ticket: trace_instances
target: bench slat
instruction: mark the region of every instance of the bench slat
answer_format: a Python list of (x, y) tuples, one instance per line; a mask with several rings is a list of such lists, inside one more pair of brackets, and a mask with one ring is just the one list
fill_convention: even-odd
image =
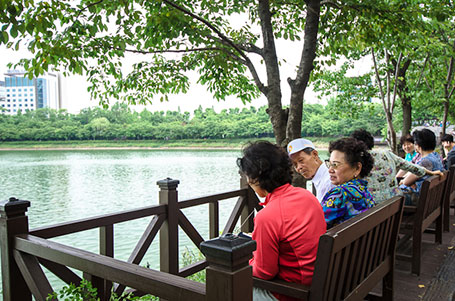
[(301, 284), (288, 282), (281, 280), (277, 279), (271, 280), (266, 280), (255, 277), (253, 277), (253, 286), (259, 288), (285, 295), (292, 297), (307, 300), (310, 287)]

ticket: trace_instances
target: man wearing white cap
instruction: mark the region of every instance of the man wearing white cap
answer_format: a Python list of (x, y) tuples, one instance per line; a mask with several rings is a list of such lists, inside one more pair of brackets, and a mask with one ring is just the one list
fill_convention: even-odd
[(334, 187), (330, 180), (328, 169), (319, 157), (318, 153), (313, 143), (309, 140), (303, 138), (299, 138), (290, 142), (287, 147), (288, 154), (292, 161), (295, 170), (307, 180), (311, 180), (316, 190), (316, 196), (320, 203), (321, 202), (325, 194)]

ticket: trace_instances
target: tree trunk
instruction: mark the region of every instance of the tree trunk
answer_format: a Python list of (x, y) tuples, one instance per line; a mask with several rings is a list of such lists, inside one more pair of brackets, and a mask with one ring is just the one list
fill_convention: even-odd
[(277, 95), (274, 93), (268, 93), (267, 98), (268, 102), (268, 106), (267, 110), (266, 110), (270, 118), (275, 136), (275, 140), (278, 145), (286, 146), (282, 144), (286, 142), (286, 132), (287, 114), (287, 110), (282, 110), (281, 98), (281, 94)]
[(307, 8), (307, 13), (305, 22), (304, 37), (304, 43), (300, 61), (295, 80), (288, 78), (288, 82), (291, 88), (291, 94), (288, 120), (286, 132), (287, 143), (293, 139), (301, 137), (301, 129), (303, 105), (304, 94), (312, 71), (314, 68), (314, 60), (316, 56), (317, 42), (317, 36), (319, 24), (320, 12), (320, 0), (306, 0)]
[(268, 108), (267, 113), (269, 114), (277, 144), (281, 145), (286, 137), (287, 114), (282, 107), (282, 97), (280, 83), (280, 77), (279, 66), (277, 57), (271, 17), (270, 5), (268, 0), (258, 0), (258, 14), (261, 21), (261, 28), (264, 46), (263, 51), (263, 56), (266, 69), (267, 83), (266, 97), (268, 101)]
[(406, 73), (410, 66), (411, 60), (407, 59), (404, 63), (402, 67), (397, 65), (397, 61), (392, 59), (392, 63), (394, 66), (394, 68), (398, 68), (397, 73), (398, 74), (397, 81), (397, 92), (402, 104), (403, 123), (402, 124), (402, 135), (409, 134), (411, 129), (412, 115), (412, 110), (411, 99), (408, 94), (408, 89), (406, 79)]
[(446, 127), (447, 119), (449, 111), (449, 106), (450, 104), (448, 99), (446, 99), (443, 103), (444, 108), (443, 115), (442, 127), (441, 136), (442, 138), (442, 135), (446, 134)]
[(396, 133), (393, 124), (392, 119), (392, 115), (390, 112), (386, 112), (386, 117), (388, 128), (388, 143), (391, 150), (395, 153), (397, 153), (397, 148)]
[[(454, 61), (454, 57), (453, 57), (449, 60), (446, 78), (446, 82), (444, 86), (444, 109), (443, 122), (441, 135), (445, 134), (446, 132), (446, 126), (448, 114), (449, 114), (450, 100), (454, 91), (455, 87), (451, 87), (451, 83), (453, 79), (454, 73), (454, 66), (455, 62)], [(453, 48), (455, 51), (455, 40), (454, 42)]]
[(402, 104), (402, 111), (403, 117), (402, 115), (403, 120), (402, 127), (403, 125), (402, 131), (402, 135), (410, 134), (412, 118), (412, 109), (411, 100), (410, 98), (406, 96), (402, 97), (400, 96)]

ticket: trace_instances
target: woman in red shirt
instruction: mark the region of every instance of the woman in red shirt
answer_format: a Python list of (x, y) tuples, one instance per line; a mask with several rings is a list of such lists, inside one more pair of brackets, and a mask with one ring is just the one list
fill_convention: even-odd
[[(264, 208), (258, 212), (254, 220), (254, 230), (251, 237), (257, 242), (257, 249), (253, 254), (250, 264), (253, 268), (253, 276), (264, 279), (278, 278), (286, 281), (310, 285), (312, 278), (319, 239), (322, 234), (326, 232), (326, 225), (322, 208), (314, 195), (305, 189), (290, 185), (292, 178), (292, 165), (285, 150), (267, 141), (257, 141), (246, 146), (243, 150), (243, 157), (238, 159), (237, 163), (241, 171), (247, 176), (249, 184), (259, 197), (265, 197)], [(293, 300), (293, 299), (279, 294), (275, 294), (255, 288), (253, 292), (253, 300)]]

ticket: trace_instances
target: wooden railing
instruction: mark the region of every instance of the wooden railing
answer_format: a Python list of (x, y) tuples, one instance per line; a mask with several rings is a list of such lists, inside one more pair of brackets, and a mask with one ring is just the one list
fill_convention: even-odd
[[(42, 269), (43, 266), (67, 283), (79, 284), (82, 279), (69, 268), (82, 271), (84, 278), (90, 280), (97, 289), (100, 300), (108, 300), (112, 291), (121, 296), (127, 286), (135, 295), (150, 294), (169, 300), (239, 300), (239, 295), (245, 300), (250, 300), (252, 284), (251, 269), (248, 262), (256, 242), (230, 235), (240, 218), (242, 225), (241, 231), (251, 232), (253, 228), (253, 218), (248, 216), (258, 205), (257, 197), (242, 177), (239, 190), (181, 201), (178, 200), (177, 188), (180, 181), (167, 178), (156, 183), (160, 188), (158, 205), (95, 217), (29, 230), (26, 212), (31, 202), (13, 199), (0, 203), (0, 232), (1, 236), (3, 300), (31, 300), (32, 294), (36, 300), (43, 300), (54, 291)], [(120, 223), (147, 217), (153, 217), (126, 262), (114, 259), (114, 225)], [(86, 251), (48, 240), (47, 239), (97, 228), (99, 229), (99, 254)], [(179, 226), (205, 255), (207, 259), (179, 269)], [(183, 213), (182, 209), (201, 205), (209, 203), (209, 236), (212, 240), (204, 241), (202, 236)], [(160, 244), (160, 271), (138, 266), (158, 233)], [(219, 202), (236, 197), (238, 199), (222, 232), (223, 236), (219, 238)], [(183, 278), (207, 268), (206, 285)]]

